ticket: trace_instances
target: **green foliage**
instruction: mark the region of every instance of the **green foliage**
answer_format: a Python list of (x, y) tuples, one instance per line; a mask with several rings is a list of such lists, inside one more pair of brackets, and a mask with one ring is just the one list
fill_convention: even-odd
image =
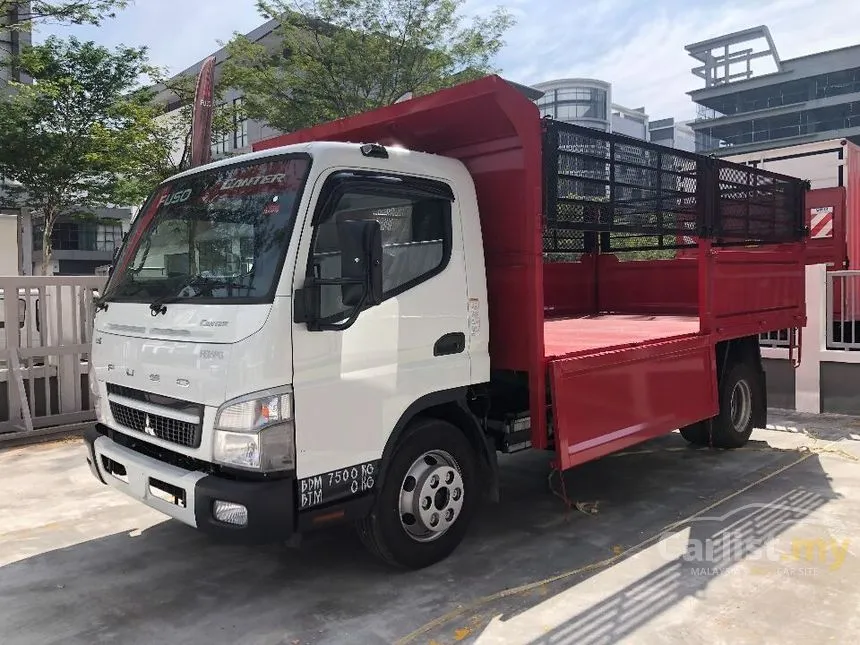
[[(103, 19), (115, 17), (115, 12), (124, 8), (128, 5), (128, 0), (32, 0), (29, 11), (21, 10), (9, 25), (4, 25), (6, 29), (21, 30), (30, 30), (34, 22), (54, 22), (68, 24), (87, 24), (98, 25)], [(0, 0), (0, 15), (7, 16), (21, 4), (16, 0)]]
[(50, 262), (50, 236), (57, 217), (75, 212), (86, 212), (97, 207), (138, 203), (150, 188), (145, 179), (166, 155), (169, 142), (161, 139), (162, 127), (154, 119), (159, 110), (152, 102), (152, 92), (141, 88), (140, 81), (157, 72), (148, 63), (145, 48), (121, 47), (113, 51), (90, 42), (50, 38), (44, 44), (27, 49), (13, 62), (35, 81), (33, 85), (15, 84), (12, 92), (0, 98), (0, 172), (9, 183), (4, 187), (4, 201), (11, 206), (30, 208), (45, 219), (43, 269)]
[(461, 12), (465, 0), (258, 0), (258, 7), (263, 17), (278, 19), (277, 33), (283, 45), (273, 48), (237, 35), (228, 45), (230, 57), (225, 67), (225, 82), (244, 91), (248, 115), (285, 132), (394, 103), (405, 94), (421, 95), (493, 72), (491, 60), (503, 45), (502, 35), (513, 25), (513, 18), (502, 8), (466, 22)]

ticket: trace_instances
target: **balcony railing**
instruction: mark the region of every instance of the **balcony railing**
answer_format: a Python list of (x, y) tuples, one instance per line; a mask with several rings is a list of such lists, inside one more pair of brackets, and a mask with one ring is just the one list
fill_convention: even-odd
[(696, 122), (712, 120), (725, 117), (726, 115), (711, 108), (706, 107), (702, 105), (697, 105)]

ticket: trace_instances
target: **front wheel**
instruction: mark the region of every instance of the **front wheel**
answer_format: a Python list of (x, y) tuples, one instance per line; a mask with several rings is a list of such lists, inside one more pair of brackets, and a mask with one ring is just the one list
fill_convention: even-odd
[(412, 423), (397, 446), (371, 514), (358, 523), (359, 536), (371, 552), (390, 564), (409, 569), (420, 569), (446, 558), (461, 542), (479, 501), (475, 453), (470, 443), (459, 429), (443, 420), (423, 418)]

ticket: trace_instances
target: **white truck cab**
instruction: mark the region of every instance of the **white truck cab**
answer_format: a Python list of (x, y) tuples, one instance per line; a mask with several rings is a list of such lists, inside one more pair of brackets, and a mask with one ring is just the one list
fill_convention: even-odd
[(99, 422), (86, 434), (91, 470), (99, 480), (182, 522), (213, 534), (255, 540), (279, 540), (334, 521), (357, 520), (364, 542), (387, 561), (409, 567), (421, 567), (443, 558), (458, 544), (476, 504), (495, 475), (495, 452), (465, 406), (469, 386), (489, 381), (486, 281), (477, 201), (471, 176), (461, 161), (399, 148), (319, 141), (251, 153), (190, 170), (166, 180), (143, 207), (116, 262), (96, 314), (90, 385)]

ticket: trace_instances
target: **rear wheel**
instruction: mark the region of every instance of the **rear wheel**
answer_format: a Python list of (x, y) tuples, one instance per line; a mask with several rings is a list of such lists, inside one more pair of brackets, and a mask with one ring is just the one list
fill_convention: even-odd
[(752, 432), (758, 408), (765, 404), (761, 399), (761, 379), (760, 372), (756, 371), (750, 363), (742, 362), (732, 365), (722, 376), (719, 389), (720, 411), (718, 415), (709, 421), (703, 421), (682, 429), (681, 434), (687, 440), (696, 445), (711, 445), (721, 448), (739, 448), (746, 444)]
[(458, 428), (442, 420), (423, 418), (413, 422), (395, 450), (371, 514), (358, 523), (358, 532), (364, 544), (373, 553), (391, 565), (412, 569), (424, 568), (447, 557), (461, 542), (477, 506), (478, 492), (475, 454), (470, 443)]

